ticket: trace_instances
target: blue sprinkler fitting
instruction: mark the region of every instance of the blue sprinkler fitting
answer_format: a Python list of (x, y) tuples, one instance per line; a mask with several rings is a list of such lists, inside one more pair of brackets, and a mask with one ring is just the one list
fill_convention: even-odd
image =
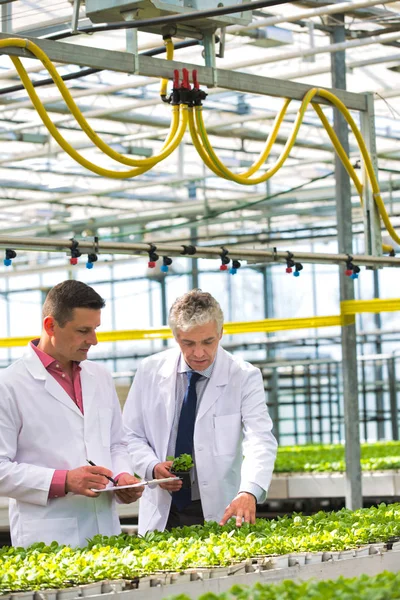
[(172, 263), (172, 259), (167, 256), (164, 256), (163, 259), (163, 263), (160, 268), (160, 271), (164, 273), (167, 273), (169, 269), (169, 267)]
[(15, 251), (11, 249), (6, 249), (5, 252), (5, 257), (3, 262), (4, 266), (11, 266), (12, 264), (12, 259), (16, 258), (17, 255)]
[(236, 274), (238, 269), (241, 267), (241, 264), (239, 260), (235, 259), (232, 260), (232, 265), (229, 271), (232, 275)]

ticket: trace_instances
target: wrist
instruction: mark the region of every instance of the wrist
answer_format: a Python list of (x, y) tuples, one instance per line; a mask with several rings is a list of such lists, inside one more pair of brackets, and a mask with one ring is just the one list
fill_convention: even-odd
[(250, 496), (254, 499), (255, 504), (257, 504), (257, 500), (256, 496), (252, 493), (247, 491), (240, 491), (239, 490), (238, 495), (246, 494)]

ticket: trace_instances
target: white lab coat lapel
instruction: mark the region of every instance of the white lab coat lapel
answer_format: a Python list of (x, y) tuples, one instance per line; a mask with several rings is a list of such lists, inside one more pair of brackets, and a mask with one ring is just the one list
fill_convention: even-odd
[(166, 453), (169, 440), (169, 435), (172, 428), (175, 412), (176, 384), (176, 378), (178, 363), (180, 356), (180, 350), (176, 349), (168, 358), (163, 365), (160, 371), (160, 389), (154, 392), (160, 394), (161, 402), (165, 409), (165, 414), (166, 420), (163, 424), (163, 420), (156, 416), (155, 417), (160, 423), (160, 427), (158, 433), (161, 436), (160, 445), (162, 452)]
[(217, 401), (223, 392), (228, 382), (228, 374), (229, 362), (226, 357), (224, 350), (219, 346), (216, 357), (216, 361), (210, 380), (207, 385), (198, 410), (197, 421), (203, 417)]
[(96, 383), (94, 376), (90, 371), (87, 366), (83, 363), (81, 366), (81, 370), (80, 374), (82, 391), (83, 407), (86, 417), (85, 421), (89, 422), (91, 419), (87, 416), (92, 413), (94, 408), (93, 403), (95, 395)]
[(58, 401), (74, 412), (82, 417), (82, 413), (63, 388), (45, 368), (39, 358), (29, 344), (28, 347), (28, 353), (24, 355), (23, 359), (28, 370), (35, 379), (44, 380), (45, 390)]

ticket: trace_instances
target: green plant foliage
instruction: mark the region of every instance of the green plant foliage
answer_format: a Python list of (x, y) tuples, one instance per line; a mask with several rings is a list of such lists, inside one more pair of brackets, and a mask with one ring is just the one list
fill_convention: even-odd
[(130, 579), (162, 571), (180, 572), (188, 568), (226, 566), (249, 558), (290, 553), (343, 550), (349, 549), (375, 542), (384, 542), (400, 536), (400, 504), (384, 505), (352, 511), (346, 509), (328, 513), (321, 511), (311, 516), (296, 514), (268, 521), (259, 518), (254, 525), (244, 524), (237, 529), (234, 519), (221, 528), (216, 522), (208, 522), (203, 526), (199, 525), (174, 529), (170, 532), (150, 532), (141, 538), (124, 534), (108, 537), (99, 535), (90, 540), (85, 548), (71, 548), (67, 546), (60, 546), (55, 542), (48, 546), (43, 543), (34, 544), (28, 548), (0, 547), (0, 592), (33, 590), (49, 588), (60, 588), (109, 579)]
[[(277, 473), (300, 472), (345, 472), (345, 451), (343, 445), (305, 445), (303, 446), (288, 446), (279, 448), (274, 470)], [(380, 442), (371, 444), (361, 444), (361, 460), (362, 470), (367, 471), (394, 469), (400, 469), (400, 442)]]
[[(278, 584), (265, 584), (257, 583), (252, 587), (241, 585), (235, 585), (228, 591), (218, 595), (211, 593), (207, 593), (198, 597), (198, 600), (303, 600), (307, 598), (318, 600), (388, 600), (399, 598), (400, 574), (387, 571), (372, 577), (365, 575), (359, 577), (348, 579), (341, 577), (335, 580), (295, 582), (291, 580), (286, 580)], [(165, 600), (191, 600), (189, 595), (181, 594), (177, 596), (170, 596)]]
[(168, 456), (167, 459), (173, 461), (173, 463), (171, 467), (171, 471), (176, 472), (186, 472), (190, 470), (194, 465), (191, 455), (183, 453), (179, 456), (175, 458), (172, 456)]

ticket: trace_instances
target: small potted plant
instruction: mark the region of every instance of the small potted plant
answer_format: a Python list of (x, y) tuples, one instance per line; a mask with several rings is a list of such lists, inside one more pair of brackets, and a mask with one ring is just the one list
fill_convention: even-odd
[(182, 479), (182, 488), (187, 489), (191, 488), (191, 470), (194, 465), (191, 455), (187, 454), (182, 454), (178, 457), (167, 456), (167, 460), (173, 461), (173, 463), (170, 470), (171, 474)]

